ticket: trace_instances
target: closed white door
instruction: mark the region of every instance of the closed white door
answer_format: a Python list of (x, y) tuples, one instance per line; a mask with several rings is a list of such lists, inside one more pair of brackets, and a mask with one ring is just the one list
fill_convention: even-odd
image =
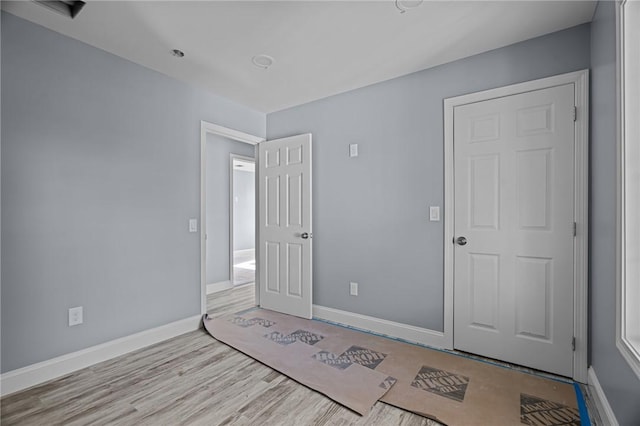
[(259, 225), (259, 275), (260, 305), (264, 308), (305, 318), (312, 318), (312, 237), (311, 188), (311, 133), (286, 138), (258, 143), (258, 179), (259, 201), (258, 217)]
[(458, 349), (566, 376), (572, 376), (573, 372), (574, 198), (574, 84), (560, 86), (459, 106), (454, 111), (455, 224), (454, 287), (454, 346)]

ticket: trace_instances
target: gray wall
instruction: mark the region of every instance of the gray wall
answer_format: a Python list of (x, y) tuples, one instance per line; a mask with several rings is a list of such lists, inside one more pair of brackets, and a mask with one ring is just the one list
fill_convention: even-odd
[(207, 197), (206, 216), (207, 226), (206, 230), (207, 234), (207, 284), (231, 280), (230, 273), (230, 216), (230, 153), (251, 157), (254, 157), (254, 146), (219, 136), (208, 134), (207, 139), (207, 181), (206, 185)]
[[(200, 233), (188, 233), (188, 218), (200, 216), (200, 119), (261, 136), (265, 133), (265, 115), (2, 12), (2, 293), (2, 372), (7, 371), (200, 313)], [(84, 305), (84, 325), (67, 327), (67, 308)]]
[[(0, 104), (0, 189), (2, 180), (1, 178), (2, 174), (1, 162), (2, 130), (2, 126), (1, 101)], [(2, 81), (1, 75), (2, 75), (1, 67), (2, 49), (2, 19), (0, 19), (0, 81)], [(0, 310), (2, 305), (2, 273), (1, 260), (0, 263)], [(1, 213), (2, 209), (1, 196), (0, 197), (0, 230), (1, 228)], [(2, 329), (2, 316), (0, 311), (0, 333)], [(0, 349), (0, 366), (2, 366), (2, 352)], [(2, 245), (0, 242), (0, 260), (2, 257)], [(0, 85), (0, 99), (2, 99), (2, 95), (1, 84)]]
[[(269, 139), (310, 132), (314, 137), (313, 204), (314, 226), (314, 303), (321, 305), (436, 330), (443, 330), (443, 222), (428, 222), (430, 204), (443, 206), (443, 99), (449, 97), (572, 71), (589, 68), (589, 28), (587, 24), (360, 89), (267, 115), (267, 134)], [(360, 283), (359, 297), (348, 296), (349, 280)], [(360, 157), (348, 158), (349, 143), (359, 143)]]
[(629, 426), (640, 424), (640, 381), (620, 354), (615, 344), (616, 296), (615, 234), (616, 222), (616, 53), (615, 2), (599, 2), (591, 28), (591, 55), (592, 63), (591, 86), (590, 213), (590, 331), (591, 363), (620, 424)]
[(255, 173), (241, 170), (234, 170), (234, 200), (236, 200), (234, 207), (234, 249), (237, 250), (251, 249), (255, 248)]

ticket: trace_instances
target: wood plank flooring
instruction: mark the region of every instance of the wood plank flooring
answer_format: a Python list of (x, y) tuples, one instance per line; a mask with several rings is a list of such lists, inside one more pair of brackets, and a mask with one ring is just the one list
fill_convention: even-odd
[(255, 306), (255, 284), (250, 283), (219, 292), (207, 295), (207, 311), (210, 316), (215, 317), (224, 316), (233, 313), (242, 311), (251, 308)]
[[(367, 416), (362, 417), (210, 337), (204, 330), (198, 330), (93, 366), (27, 390), (7, 396), (0, 401), (0, 424), (6, 425), (258, 425), (437, 425), (432, 421), (379, 402)], [(247, 285), (209, 296), (210, 315), (217, 316), (246, 309), (254, 305), (254, 285)]]

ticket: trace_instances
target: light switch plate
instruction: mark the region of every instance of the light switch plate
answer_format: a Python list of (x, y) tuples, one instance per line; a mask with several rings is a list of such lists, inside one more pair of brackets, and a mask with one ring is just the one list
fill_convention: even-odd
[(189, 232), (194, 233), (198, 231), (198, 223), (197, 219), (193, 218), (189, 219)]
[(432, 221), (440, 221), (440, 207), (438, 206), (430, 206), (430, 211), (429, 209), (430, 215), (429, 220)]
[(355, 144), (349, 144), (349, 156), (352, 157), (357, 157), (358, 155), (358, 144), (353, 143)]

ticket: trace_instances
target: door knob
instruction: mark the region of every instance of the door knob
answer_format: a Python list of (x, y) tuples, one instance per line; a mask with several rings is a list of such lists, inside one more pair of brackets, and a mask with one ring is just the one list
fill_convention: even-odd
[(308, 239), (310, 238), (310, 234), (306, 232), (305, 232), (300, 235), (302, 239)]
[(463, 246), (467, 244), (467, 240), (465, 237), (461, 236), (456, 238), (455, 237), (454, 243), (458, 245)]

